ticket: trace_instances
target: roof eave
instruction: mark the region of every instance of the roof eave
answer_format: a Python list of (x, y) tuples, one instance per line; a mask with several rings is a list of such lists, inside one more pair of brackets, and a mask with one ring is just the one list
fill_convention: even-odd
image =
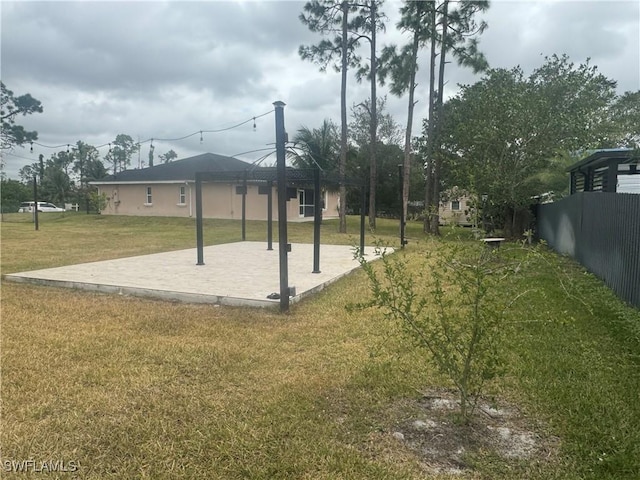
[(607, 163), (607, 160), (614, 159), (622, 159), (626, 160), (634, 158), (638, 156), (637, 150), (624, 148), (622, 149), (614, 149), (598, 150), (587, 157), (570, 166), (566, 170), (567, 172), (578, 171), (587, 165), (596, 167), (601, 166)]

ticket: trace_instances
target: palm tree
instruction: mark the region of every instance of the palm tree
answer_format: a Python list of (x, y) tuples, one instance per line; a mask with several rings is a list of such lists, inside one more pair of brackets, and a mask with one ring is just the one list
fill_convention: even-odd
[(332, 172), (337, 171), (339, 154), (340, 154), (340, 141), (337, 126), (331, 120), (325, 119), (320, 127), (316, 129), (310, 129), (305, 126), (301, 127), (296, 133), (293, 139), (295, 145), (294, 149), (289, 151), (289, 157), (295, 167), (302, 168), (314, 168), (318, 167), (325, 172)]

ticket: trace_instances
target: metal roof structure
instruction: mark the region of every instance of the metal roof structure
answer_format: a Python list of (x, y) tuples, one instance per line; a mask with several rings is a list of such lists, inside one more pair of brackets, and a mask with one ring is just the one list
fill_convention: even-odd
[(627, 148), (603, 149), (594, 151), (587, 157), (572, 165), (566, 170), (570, 172), (571, 188), (571, 194), (582, 191), (593, 191), (616, 192), (618, 188), (618, 176), (635, 175), (640, 173), (640, 151)]

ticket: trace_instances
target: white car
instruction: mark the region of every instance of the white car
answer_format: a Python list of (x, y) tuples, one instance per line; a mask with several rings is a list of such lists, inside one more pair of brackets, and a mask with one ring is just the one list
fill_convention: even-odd
[[(38, 202), (38, 209), (37, 207), (38, 212), (65, 212), (65, 209), (58, 207), (51, 203), (47, 202)], [(34, 202), (22, 202), (18, 210), (19, 213), (24, 213), (33, 212)]]

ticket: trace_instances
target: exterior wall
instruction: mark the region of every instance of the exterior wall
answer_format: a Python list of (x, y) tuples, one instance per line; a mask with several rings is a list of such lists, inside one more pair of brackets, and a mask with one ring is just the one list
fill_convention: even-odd
[[(107, 204), (101, 213), (108, 215), (127, 215), (195, 217), (195, 182), (186, 183), (165, 183), (98, 185), (99, 194), (104, 193), (107, 198)], [(203, 187), (203, 218), (242, 219), (242, 195), (236, 193), (237, 184), (205, 183)], [(260, 195), (258, 185), (248, 185), (246, 199), (246, 220), (267, 220), (267, 194)], [(287, 217), (289, 221), (310, 220), (314, 217), (300, 217), (298, 196), (287, 201)], [(325, 218), (337, 217), (337, 193), (328, 192), (326, 209), (322, 212)], [(274, 220), (278, 219), (277, 187), (273, 187), (272, 214)], [(180, 187), (185, 189), (184, 203), (180, 203)], [(147, 203), (147, 187), (151, 188), (151, 204)]]
[[(460, 225), (470, 225), (473, 223), (470, 219), (470, 208), (469, 206), (470, 198), (466, 196), (461, 196), (457, 199), (451, 199), (446, 202), (441, 203), (439, 212), (440, 218), (440, 223), (444, 225), (451, 225), (455, 224)], [(453, 204), (458, 201), (457, 205)], [(457, 210), (453, 208), (457, 206)]]
[[(187, 217), (195, 213), (191, 200), (195, 200), (195, 190), (193, 184), (176, 183), (174, 184), (149, 184), (99, 185), (99, 193), (105, 193), (107, 198), (107, 205), (101, 214), (128, 215), (157, 216), (178, 216)], [(185, 187), (185, 204), (179, 204), (179, 195), (180, 187)], [(152, 203), (147, 205), (147, 186), (151, 187)]]
[(324, 194), (325, 202), (323, 213), (323, 218), (339, 218), (339, 195), (337, 191), (327, 191), (325, 195)]

